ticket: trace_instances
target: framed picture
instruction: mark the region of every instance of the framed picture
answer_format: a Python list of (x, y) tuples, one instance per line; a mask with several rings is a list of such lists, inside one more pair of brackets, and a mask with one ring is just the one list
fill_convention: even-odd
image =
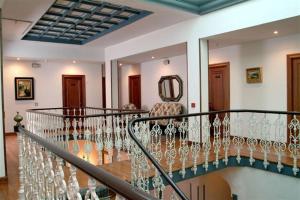
[(34, 98), (34, 81), (33, 77), (15, 77), (15, 99), (18, 100), (33, 100)]
[(246, 69), (246, 77), (247, 83), (262, 83), (262, 69), (259, 67), (255, 68), (250, 68)]

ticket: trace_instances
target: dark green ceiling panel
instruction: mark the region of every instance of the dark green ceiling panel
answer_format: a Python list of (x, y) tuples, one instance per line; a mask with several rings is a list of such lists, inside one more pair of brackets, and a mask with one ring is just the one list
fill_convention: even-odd
[(41, 41), (58, 43), (75, 44), (81, 45), (91, 41), (111, 32), (134, 22), (152, 13), (151, 12), (130, 7), (124, 5), (120, 5), (109, 3), (109, 1), (95, 0), (56, 0), (47, 11), (23, 38), (23, 40)]
[(161, 4), (179, 9), (194, 13), (200, 15), (206, 14), (210, 12), (211, 12), (227, 7), (243, 2), (248, 1), (246, 0), (145, 0), (145, 1), (158, 3)]

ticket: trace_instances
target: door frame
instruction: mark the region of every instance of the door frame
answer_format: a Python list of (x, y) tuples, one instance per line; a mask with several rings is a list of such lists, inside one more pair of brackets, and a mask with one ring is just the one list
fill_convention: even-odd
[(82, 82), (83, 83), (81, 87), (83, 96), (83, 100), (82, 104), (84, 104), (80, 107), (85, 107), (86, 105), (86, 90), (85, 75), (64, 75), (63, 73), (62, 78), (62, 93), (63, 107), (66, 107), (66, 99), (64, 93), (65, 95), (65, 81), (64, 83), (65, 78), (81, 78)]
[[(228, 86), (227, 91), (228, 89), (228, 95), (225, 99), (225, 105), (226, 109), (224, 110), (229, 110), (230, 108), (230, 62), (223, 62), (221, 63), (209, 64), (208, 75), (208, 87), (210, 87), (209, 82), (209, 69), (212, 68), (220, 68), (224, 66), (224, 65), (226, 66), (225, 69), (226, 69), (225, 71), (227, 75), (228, 79)], [(210, 96), (209, 94), (210, 88), (208, 88), (208, 95)], [(209, 97), (208, 98), (209, 100)], [(209, 101), (210, 103), (210, 100)]]
[(132, 75), (128, 76), (128, 90), (129, 104), (130, 102), (130, 96), (131, 98), (130, 91), (130, 78), (133, 77), (139, 77), (140, 82), (139, 80), (140, 88), (140, 105), (136, 106), (138, 105), (134, 105), (139, 109), (141, 108), (141, 75), (140, 74), (138, 75)]
[(288, 54), (287, 57), (287, 110), (290, 111), (294, 111), (292, 110), (293, 104), (293, 97), (292, 99), (293, 94), (293, 90), (292, 85), (293, 87), (292, 72), (292, 60), (295, 58), (300, 58), (300, 53), (295, 53), (297, 54)]

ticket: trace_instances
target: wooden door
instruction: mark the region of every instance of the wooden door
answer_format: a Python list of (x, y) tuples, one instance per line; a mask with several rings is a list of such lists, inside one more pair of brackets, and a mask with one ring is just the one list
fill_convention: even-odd
[(128, 77), (129, 85), (129, 103), (130, 103), (134, 104), (139, 110), (141, 107), (141, 76), (139, 75), (133, 75), (135, 76), (130, 76)]
[(217, 111), (230, 109), (230, 86), (229, 67), (229, 63), (219, 63), (221, 64), (217, 64), (209, 65), (209, 110), (212, 111)]
[(85, 75), (62, 75), (62, 79), (63, 103), (63, 107), (76, 108), (81, 107), (85, 107), (86, 105), (86, 98), (85, 79)]
[[(229, 63), (221, 63), (217, 64), (209, 65), (209, 111), (216, 111), (229, 110), (230, 108), (230, 86)], [(209, 117), (211, 125), (213, 122), (216, 116), (214, 115), (210, 115)], [(219, 117), (222, 121), (224, 117), (224, 114), (220, 114)], [(213, 126), (211, 126), (211, 132), (213, 135)]]

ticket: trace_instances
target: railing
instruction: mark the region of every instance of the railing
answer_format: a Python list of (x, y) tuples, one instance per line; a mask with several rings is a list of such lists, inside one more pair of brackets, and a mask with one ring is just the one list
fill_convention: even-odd
[[(80, 199), (80, 194), (83, 199), (99, 199), (96, 190), (114, 191), (109, 194), (117, 195), (118, 198), (123, 197), (127, 199), (153, 199), (162, 197), (162, 192), (158, 193), (154, 197), (149, 195), (154, 190), (147, 182), (151, 176), (146, 169), (141, 168), (138, 175), (130, 173), (133, 168), (147, 166), (148, 159), (146, 155), (142, 153), (138, 146), (131, 138), (128, 131), (129, 121), (133, 119), (148, 116), (148, 112), (135, 110), (105, 109), (88, 107), (86, 108), (56, 108), (34, 109), (27, 111), (26, 121), (26, 129), (20, 128), (20, 166), (25, 166), (20, 168), (20, 199), (34, 199), (39, 197), (41, 199)], [(84, 180), (88, 183), (87, 189), (83, 190), (86, 186), (80, 183), (84, 174), (87, 176)], [(179, 190), (175, 184), (171, 182), (176, 191), (184, 197), (184, 194)], [(127, 165), (128, 170), (120, 173), (124, 164)], [(76, 172), (78, 168), (80, 171), (79, 179), (76, 178)], [(103, 188), (96, 180), (107, 186)], [(121, 179), (117, 179), (117, 174), (122, 174)], [(124, 181), (131, 182), (130, 187)], [(132, 159), (134, 155), (140, 160)], [(131, 175), (124, 179), (126, 173)], [(68, 181), (65, 177), (70, 174)], [(115, 169), (113, 165), (119, 165)], [(169, 199), (175, 199), (172, 195)]]
[[(300, 125), (299, 121), (300, 113), (296, 112), (267, 111), (261, 110), (228, 110), (184, 115), (140, 118), (137, 118), (129, 122), (129, 134), (137, 144), (138, 154), (133, 150), (131, 163), (137, 163), (136, 167), (131, 168), (133, 176), (139, 178), (132, 180), (136, 185), (142, 179), (149, 184), (146, 188), (153, 187), (156, 192), (156, 197), (161, 198), (167, 184), (169, 184), (177, 190), (173, 183), (185, 179), (188, 174), (201, 175), (201, 171), (211, 171), (223, 168), (229, 166), (248, 166), (296, 177), (300, 177), (299, 171), (300, 139)], [(155, 165), (156, 171), (154, 177), (148, 176), (141, 177), (141, 170), (148, 169), (143, 171), (144, 174), (150, 173), (151, 165)], [(138, 163), (141, 159), (140, 153), (146, 155), (151, 162)], [(177, 195), (184, 199), (178, 191)]]

